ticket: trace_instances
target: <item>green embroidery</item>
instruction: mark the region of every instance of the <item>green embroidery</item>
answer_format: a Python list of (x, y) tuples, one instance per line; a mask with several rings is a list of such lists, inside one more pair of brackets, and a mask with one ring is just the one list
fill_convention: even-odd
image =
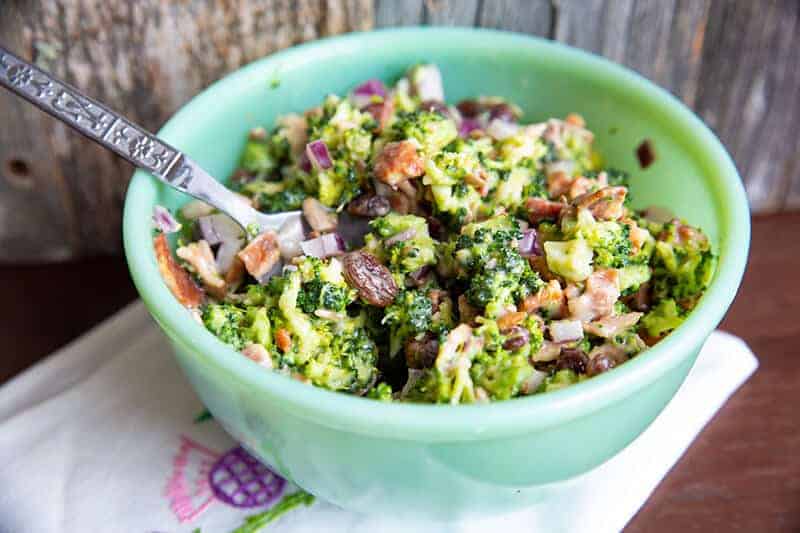
[(200, 423), (213, 419), (213, 415), (206, 409), (205, 409), (197, 415), (194, 420), (194, 423)]
[(302, 490), (301, 490), (285, 496), (271, 508), (263, 512), (246, 517), (244, 524), (231, 532), (233, 533), (256, 533), (264, 527), (292, 509), (301, 505), (310, 506), (314, 501), (314, 496)]

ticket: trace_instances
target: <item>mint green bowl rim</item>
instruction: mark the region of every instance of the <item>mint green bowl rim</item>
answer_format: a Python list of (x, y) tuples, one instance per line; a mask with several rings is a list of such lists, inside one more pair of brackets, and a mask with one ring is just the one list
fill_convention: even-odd
[(419, 47), (433, 46), (435, 41), (469, 48), (471, 42), (480, 42), (480, 47), (513, 50), (525, 48), (541, 55), (539, 61), (555, 64), (568, 62), (573, 69), (582, 69), (594, 79), (646, 104), (656, 120), (669, 120), (673, 128), (688, 136), (685, 145), (704, 166), (716, 172), (708, 178), (720, 218), (719, 267), (714, 280), (694, 311), (678, 329), (654, 347), (612, 371), (559, 391), (489, 404), (455, 406), (380, 402), (310, 386), (276, 373), (266, 371), (214, 337), (179, 304), (162, 281), (154, 258), (150, 220), (152, 204), (147, 200), (160, 185), (144, 171), (135, 172), (127, 192), (123, 218), (124, 248), (132, 277), (144, 303), (160, 325), (197, 357), (202, 357), (219, 371), (228, 372), (256, 392), (278, 398), (288, 411), (311, 422), (331, 428), (373, 436), (431, 442), (489, 439), (524, 434), (567, 423), (627, 397), (676, 366), (700, 346), (721, 320), (735, 295), (747, 262), (750, 232), (750, 215), (745, 191), (735, 165), (720, 142), (704, 123), (672, 95), (631, 70), (594, 55), (562, 44), (525, 35), (486, 29), (417, 27), (348, 34), (303, 44), (257, 60), (214, 83), (181, 108), (160, 131), (159, 136), (179, 147), (183, 146), (182, 123), (190, 124), (193, 113), (218, 108), (219, 102), (236, 96), (246, 85), (247, 78), (279, 64), (283, 72), (323, 60), (328, 54), (354, 54), (365, 46), (388, 46), (392, 41), (416, 39)]

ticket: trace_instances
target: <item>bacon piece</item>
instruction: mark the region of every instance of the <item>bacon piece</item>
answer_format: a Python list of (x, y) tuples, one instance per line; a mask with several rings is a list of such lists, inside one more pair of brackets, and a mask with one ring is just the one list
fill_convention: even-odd
[(205, 297), (203, 291), (197, 285), (186, 270), (179, 264), (172, 255), (165, 234), (159, 234), (154, 239), (154, 247), (156, 259), (162, 278), (169, 289), (179, 302), (184, 306), (188, 308), (198, 308), (204, 301)]
[(267, 368), (273, 368), (273, 363), (269, 353), (263, 345), (255, 343), (250, 343), (241, 350), (241, 353), (255, 362)]
[(643, 313), (637, 312), (632, 312), (616, 316), (608, 316), (592, 322), (584, 324), (584, 331), (595, 336), (606, 338), (611, 338), (635, 325), (643, 315)]
[(546, 362), (555, 360), (559, 357), (562, 348), (562, 344), (547, 340), (544, 340), (540, 348), (536, 353), (532, 354), (531, 359), (536, 362)]
[(239, 257), (234, 257), (230, 267), (225, 274), (224, 278), (226, 286), (230, 291), (235, 291), (241, 284), (244, 280), (245, 270), (245, 265)]
[(417, 147), (411, 142), (407, 140), (387, 143), (377, 157), (374, 166), (374, 174), (381, 181), (395, 188), (400, 182), (424, 175), (424, 162), (422, 158), (417, 152)]
[(635, 255), (639, 253), (646, 242), (650, 234), (646, 229), (639, 227), (635, 221), (629, 218), (624, 218), (619, 221), (621, 222), (629, 227), (629, 239), (631, 243), (631, 254)]
[(703, 248), (707, 246), (708, 239), (704, 234), (697, 229), (691, 226), (683, 224), (680, 220), (676, 218), (671, 221), (667, 229), (661, 232), (658, 237), (658, 240), (667, 240), (670, 236), (668, 232), (671, 231), (674, 242), (680, 247), (689, 246), (697, 248)]
[(615, 269), (602, 269), (594, 272), (587, 278), (584, 292), (578, 296), (571, 292), (568, 296), (568, 308), (571, 316), (584, 322), (588, 322), (598, 317), (608, 316), (612, 313), (614, 304), (620, 296), (619, 279), (619, 272)]
[(582, 195), (574, 199), (573, 205), (579, 209), (588, 209), (596, 219), (605, 220), (617, 220), (625, 214), (624, 201), (628, 190), (624, 187), (616, 186), (614, 187), (606, 187), (593, 192)]
[(574, 200), (575, 198), (587, 193), (592, 189), (594, 185), (594, 181), (588, 178), (581, 176), (574, 179), (569, 187), (568, 194), (569, 200)]
[(382, 102), (372, 103), (366, 106), (364, 110), (370, 114), (378, 124), (377, 131), (380, 132), (386, 129), (394, 111), (394, 101), (390, 98), (386, 98)]
[(280, 259), (280, 253), (277, 236), (276, 232), (269, 230), (256, 237), (242, 250), (237, 254), (238, 258), (242, 260), (247, 271), (257, 280), (261, 280), (266, 274), (270, 272)]
[(201, 240), (176, 249), (176, 255), (188, 263), (201, 280), (207, 292), (220, 299), (225, 297), (226, 293), (226, 285), (217, 268), (213, 253), (207, 241)]
[(536, 197), (531, 197), (526, 200), (526, 208), (530, 222), (536, 224), (547, 219), (557, 219), (561, 213), (567, 206), (567, 204), (552, 201)]
[(574, 113), (569, 113), (565, 118), (565, 123), (582, 128), (585, 128), (586, 124), (585, 120), (580, 114)]
[(488, 193), (488, 175), (484, 169), (478, 169), (477, 171), (466, 175), (465, 180), (466, 183), (474, 187), (481, 197), (485, 197)]
[(580, 196), (588, 193), (592, 191), (604, 188), (608, 185), (606, 172), (601, 172), (597, 178), (589, 178), (582, 176), (577, 177), (569, 187), (568, 196), (571, 201)]
[(505, 314), (501, 317), (497, 319), (497, 325), (500, 331), (503, 332), (507, 331), (521, 322), (526, 318), (527, 314), (524, 312), (518, 312), (514, 311)]
[(568, 173), (562, 170), (556, 170), (552, 172), (549, 172), (547, 176), (548, 186), (548, 195), (552, 198), (558, 198), (566, 194), (570, 190), (574, 180)]
[(292, 343), (291, 335), (287, 329), (283, 328), (279, 328), (275, 333), (275, 341), (277, 346), (282, 352), (286, 353), (291, 349)]
[(541, 310), (546, 314), (548, 318), (560, 318), (564, 315), (565, 307), (565, 297), (558, 280), (551, 280), (535, 294), (527, 296), (522, 303), (522, 309), (526, 312), (530, 313)]

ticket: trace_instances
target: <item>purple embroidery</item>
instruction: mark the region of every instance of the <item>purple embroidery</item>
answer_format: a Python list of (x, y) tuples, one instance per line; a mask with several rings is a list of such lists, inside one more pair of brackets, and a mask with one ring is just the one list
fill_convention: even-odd
[(248, 508), (265, 506), (273, 502), (281, 493), (285, 486), (285, 480), (270, 470), (238, 445), (223, 455), (200, 444), (185, 436), (181, 436), (181, 444), (173, 462), (173, 469), (165, 491), (171, 508), (181, 523), (192, 521), (212, 504), (215, 498), (233, 507)]
[(209, 482), (215, 496), (222, 501), (236, 507), (254, 507), (266, 505), (276, 499), (282, 491), (285, 485), (285, 480), (271, 471), (241, 447), (236, 447), (220, 458), (213, 467), (209, 476)]

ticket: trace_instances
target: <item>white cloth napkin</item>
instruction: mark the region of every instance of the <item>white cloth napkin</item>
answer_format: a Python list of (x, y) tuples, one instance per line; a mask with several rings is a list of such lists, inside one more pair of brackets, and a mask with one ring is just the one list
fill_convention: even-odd
[[(0, 533), (33, 532), (127, 532), (228, 531), (243, 524), (244, 517), (264, 508), (237, 509), (214, 496), (207, 481), (209, 468), (236, 445), (213, 420), (194, 421), (204, 409), (175, 364), (166, 341), (140, 303), (135, 303), (80, 339), (0, 388)], [(415, 524), (412, 530), (444, 532), (527, 531), (611, 532), (621, 530), (722, 404), (755, 370), (758, 362), (742, 340), (718, 331), (710, 337), (684, 385), (657, 420), (638, 439), (616, 457), (587, 474), (563, 485), (548, 502), (510, 515), (466, 523), (442, 524)], [(387, 523), (380, 518), (354, 514), (317, 500), (311, 507), (299, 507), (268, 526), (266, 531), (287, 532), (344, 531), (357, 532), (409, 531), (409, 524)], [(287, 484), (287, 494), (295, 488)]]

